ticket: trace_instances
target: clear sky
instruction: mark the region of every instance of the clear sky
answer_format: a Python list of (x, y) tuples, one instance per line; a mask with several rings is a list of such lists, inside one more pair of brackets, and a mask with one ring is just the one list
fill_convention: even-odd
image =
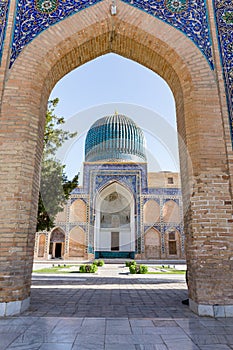
[(143, 130), (146, 140), (147, 159), (150, 171), (179, 171), (175, 107), (174, 97), (167, 83), (155, 73), (135, 62), (115, 54), (107, 54), (87, 63), (76, 69), (61, 79), (53, 89), (50, 98), (58, 97), (60, 101), (55, 113), (66, 118), (66, 129), (79, 132), (77, 137), (66, 143), (58, 153), (58, 157), (66, 166), (66, 172), (69, 178), (73, 177), (76, 173), (81, 171), (81, 166), (84, 159), (84, 143), (86, 133), (95, 120), (106, 115), (112, 114), (116, 111), (132, 118)]

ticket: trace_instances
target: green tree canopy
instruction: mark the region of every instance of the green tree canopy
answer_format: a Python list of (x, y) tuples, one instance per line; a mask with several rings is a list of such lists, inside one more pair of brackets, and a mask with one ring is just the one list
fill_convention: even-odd
[(64, 142), (76, 136), (77, 132), (71, 133), (68, 131), (63, 130), (60, 126), (65, 123), (64, 117), (58, 117), (55, 113), (55, 108), (59, 102), (58, 98), (48, 101), (48, 109), (46, 115), (46, 121), (44, 137), (44, 148), (42, 160), (41, 177), (37, 222), (37, 231), (48, 230), (54, 226), (54, 220), (58, 212), (62, 211), (71, 191), (78, 185), (78, 178), (79, 174), (75, 175), (72, 180), (68, 180), (67, 176), (64, 171), (65, 167), (60, 161), (56, 159), (56, 152), (58, 148), (62, 146)]

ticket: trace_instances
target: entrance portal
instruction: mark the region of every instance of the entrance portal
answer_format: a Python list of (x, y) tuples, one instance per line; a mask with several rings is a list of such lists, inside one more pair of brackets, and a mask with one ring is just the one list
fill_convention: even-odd
[(122, 185), (116, 182), (114, 182), (108, 185), (97, 194), (95, 208), (96, 215), (94, 237), (95, 235), (95, 256), (99, 256), (100, 252), (102, 257), (107, 256), (108, 258), (123, 257), (128, 257), (135, 253), (135, 236), (134, 213), (134, 209), (135, 207), (132, 193)]
[(119, 251), (119, 232), (111, 232), (111, 251)]
[(55, 258), (61, 258), (62, 250), (62, 243), (55, 243)]
[(50, 239), (50, 243), (49, 248), (50, 246), (49, 253), (52, 257), (53, 258), (63, 258), (64, 252), (65, 234), (60, 228), (55, 228), (51, 233)]

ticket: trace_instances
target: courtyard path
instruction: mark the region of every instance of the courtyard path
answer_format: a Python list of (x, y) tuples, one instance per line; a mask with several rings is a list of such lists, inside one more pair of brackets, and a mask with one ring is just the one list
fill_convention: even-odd
[(107, 265), (99, 270), (98, 274), (43, 275), (33, 274), (30, 309), (19, 316), (0, 318), (0, 350), (82, 350), (86, 349), (95, 350), (153, 350), (226, 350), (233, 349), (233, 319), (215, 319), (199, 317), (190, 311), (191, 310), (180, 302), (187, 297), (187, 290), (184, 275), (128, 275), (124, 265)]

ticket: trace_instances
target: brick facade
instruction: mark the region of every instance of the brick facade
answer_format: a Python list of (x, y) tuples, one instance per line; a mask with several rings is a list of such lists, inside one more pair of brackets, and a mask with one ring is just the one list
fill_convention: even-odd
[(215, 315), (216, 304), (226, 316), (231, 315), (233, 303), (232, 290), (232, 255), (233, 247), (232, 224), (232, 196), (233, 156), (225, 89), (216, 31), (213, 4), (211, 0), (206, 1), (209, 17), (209, 28), (211, 36), (215, 69), (211, 69), (208, 60), (193, 42), (179, 30), (140, 10), (120, 1), (117, 4), (117, 16), (111, 16), (108, 1), (104, 0), (52, 26), (40, 34), (24, 48), (9, 71), (9, 62), (12, 32), (16, 1), (12, 0), (10, 4), (0, 70), (1, 109), (0, 142), (0, 187), (1, 191), (0, 212), (0, 278), (1, 282), (0, 299), (4, 315), (18, 312), (28, 306), (34, 245), (40, 166), (45, 112), (49, 95), (53, 87), (66, 73), (98, 56), (109, 52), (113, 52), (136, 61), (149, 68), (165, 79), (173, 91), (176, 103), (183, 194), (185, 214), (186, 252), (189, 275), (189, 292), (191, 300), (191, 308), (199, 314)]

